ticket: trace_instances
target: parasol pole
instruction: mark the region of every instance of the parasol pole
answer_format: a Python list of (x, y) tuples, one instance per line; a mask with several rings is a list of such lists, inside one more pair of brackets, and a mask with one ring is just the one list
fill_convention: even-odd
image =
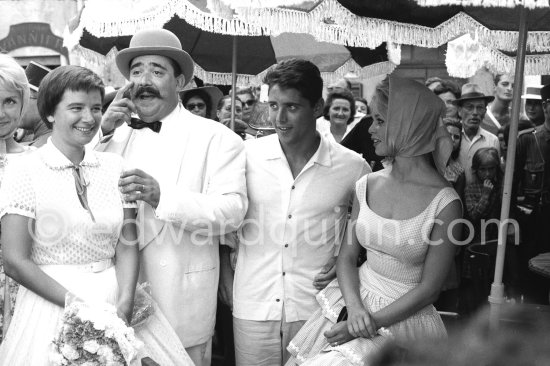
[(230, 126), (231, 130), (235, 131), (235, 110), (236, 104), (235, 102), (237, 89), (236, 91), (237, 71), (237, 36), (233, 36), (232, 45), (232, 76), (231, 99), (231, 117)]
[(521, 103), (520, 97), (523, 89), (523, 76), (526, 50), (527, 30), (527, 9), (521, 5), (517, 5), (520, 11), (520, 19), (518, 39), (512, 107), (509, 138), (504, 181), (502, 203), (498, 239), (498, 243), (495, 267), (494, 280), (489, 298), (490, 306), (490, 325), (493, 330), (498, 328), (499, 323), (501, 306), (504, 302), (504, 287), (502, 281), (506, 246), (507, 232), (511, 198), (514, 167), (515, 161), (519, 119)]

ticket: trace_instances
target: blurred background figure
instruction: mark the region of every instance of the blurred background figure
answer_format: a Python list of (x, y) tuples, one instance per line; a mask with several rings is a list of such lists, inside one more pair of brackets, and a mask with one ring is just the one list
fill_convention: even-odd
[(252, 112), (248, 125), (250, 125), (246, 132), (251, 135), (255, 136), (257, 138), (264, 137), (272, 134), (276, 132), (274, 127), (272, 123), (269, 118), (269, 106), (267, 102), (262, 102), (258, 101), (255, 105)]
[(522, 286), (524, 301), (542, 304), (548, 304), (548, 299), (549, 284), (548, 280), (530, 271), (528, 267), (528, 261), (539, 254), (550, 252), (550, 131), (550, 84), (541, 88), (542, 103), (545, 117), (545, 123), (532, 129), (527, 129), (518, 133), (514, 177), (514, 187), (512, 199), (517, 200), (518, 218), (522, 234), (522, 245), (518, 247), (521, 256)]
[(333, 92), (342, 91), (348, 90), (347, 91), (351, 92), (352, 86), (351, 82), (348, 80), (344, 78), (342, 78), (333, 83), (329, 84), (327, 87), (327, 91), (329, 94)]
[(326, 99), (323, 111), (323, 115), (324, 119), (317, 119), (317, 130), (321, 133), (332, 138), (335, 142), (340, 143), (347, 134), (354, 126), (355, 107), (355, 100), (351, 92), (344, 90), (340, 90), (331, 92)]
[(548, 334), (550, 334), (550, 312), (524, 305), (504, 306), (500, 319), (499, 325), (496, 330), (491, 327), (488, 307), (480, 312), (464, 326), (456, 329), (454, 333), (450, 334), (449, 339), (436, 341), (420, 340), (416, 342), (389, 342), (378, 354), (371, 366), (464, 366), (485, 365), (512, 366), (523, 365), (527, 366), (550, 365), (550, 349), (548, 345)]
[(459, 121), (458, 112), (458, 108), (452, 102), (460, 98), (460, 89), (456, 83), (448, 79), (444, 79), (439, 82), (432, 91), (445, 103), (446, 109), (446, 117), (454, 119)]
[(462, 140), (462, 126), (460, 122), (450, 118), (445, 118), (444, 123), (453, 143), (453, 150), (445, 171), (444, 177), (451, 183), (463, 201), (464, 196), (465, 182), (465, 173), (464, 168), (458, 159), (460, 151), (460, 147)]
[(429, 88), (431, 91), (435, 91), (433, 90), (440, 85), (441, 85), (442, 79), (438, 77), (431, 77), (425, 80), (425, 86)]
[[(356, 115), (360, 113), (361, 114), (366, 115), (370, 114), (369, 108), (366, 99), (362, 98), (355, 97), (356, 113)], [(363, 117), (365, 116), (361, 116), (361, 118)]]
[(243, 112), (242, 119), (245, 123), (249, 123), (252, 113), (253, 108), (257, 101), (257, 100), (253, 91), (252, 88), (246, 87), (248, 88), (238, 88), (237, 90), (236, 97), (242, 102), (242, 106)]
[(510, 123), (511, 104), (513, 95), (514, 76), (509, 74), (497, 74), (494, 79), (494, 94), (493, 92), (494, 100), (487, 106), (487, 110), (481, 124), (481, 128), (495, 135), (497, 134), (499, 128)]
[[(510, 124), (506, 125), (501, 127), (498, 131), (497, 136), (499, 140), (501, 161), (501, 167), (504, 172), (507, 152), (507, 145), (509, 137)], [(520, 115), (518, 126), (518, 133), (536, 127), (533, 123), (528, 117), (524, 115)]]
[(526, 88), (526, 92), (521, 98), (525, 100), (525, 112), (528, 118), (534, 125), (538, 126), (543, 124), (545, 119), (543, 109), (542, 102), (542, 98), (540, 92), (542, 85), (538, 86), (531, 86)]
[(30, 95), (29, 103), (27, 109), (22, 118), (19, 127), (27, 131), (27, 133), (33, 138), (24, 144), (39, 147), (45, 144), (52, 131), (42, 120), (38, 112), (37, 103), (37, 99), (40, 83), (45, 76), (50, 72), (50, 69), (32, 60), (27, 67), (25, 73), (29, 81)]
[[(231, 128), (231, 95), (227, 95), (218, 100), (216, 111), (216, 120), (220, 122), (229, 128)], [(236, 133), (244, 139), (246, 138), (246, 131), (248, 127), (247, 123), (242, 120), (243, 116), (243, 104), (240, 99), (236, 98), (235, 101), (235, 111), (234, 132)]]
[(217, 106), (218, 102), (223, 95), (221, 91), (216, 86), (206, 86), (185, 90), (179, 93), (183, 106), (192, 113), (201, 117), (211, 119), (215, 119), (215, 107)]

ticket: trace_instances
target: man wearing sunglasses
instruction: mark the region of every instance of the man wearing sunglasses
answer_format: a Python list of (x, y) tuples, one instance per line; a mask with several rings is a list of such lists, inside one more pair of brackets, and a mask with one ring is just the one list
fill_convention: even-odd
[(472, 158), (477, 150), (484, 147), (493, 147), (500, 151), (498, 137), (480, 127), (487, 110), (487, 106), (490, 101), (494, 100), (494, 96), (486, 96), (478, 85), (473, 83), (467, 83), (462, 86), (461, 98), (452, 102), (458, 107), (458, 114), (462, 124), (462, 139), (459, 156), (459, 161), (465, 170), (466, 176), (466, 184), (471, 183), (473, 178), (472, 171)]

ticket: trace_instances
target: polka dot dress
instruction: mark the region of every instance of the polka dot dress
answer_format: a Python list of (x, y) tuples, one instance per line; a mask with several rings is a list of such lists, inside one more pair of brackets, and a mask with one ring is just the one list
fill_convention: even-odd
[[(355, 230), (359, 243), (367, 249), (367, 261), (359, 268), (360, 286), (360, 294), (364, 304), (370, 312), (376, 312), (390, 304), (417, 286), (421, 279), (425, 259), (429, 246), (427, 241), (434, 225), (434, 220), (447, 205), (460, 198), (452, 188), (443, 188), (420, 214), (412, 218), (404, 220), (396, 220), (383, 218), (371, 210), (367, 204), (366, 197), (368, 174), (357, 182), (356, 187), (357, 198), (360, 203), (360, 210)], [(387, 328), (371, 339), (361, 338), (333, 347), (327, 341), (324, 335), (336, 322), (339, 314), (345, 304), (336, 279), (316, 296), (320, 307), (305, 324), (297, 335), (291, 342), (288, 348), (292, 355), (286, 365), (313, 365), (317, 366), (358, 365), (367, 365), (370, 358), (384, 343), (388, 337), (415, 339), (430, 337), (446, 337), (446, 332), (440, 317), (432, 305), (427, 306), (410, 317)]]
[(114, 154), (87, 151), (80, 165), (87, 185), (87, 197), (95, 222), (89, 212), (82, 206), (77, 195), (73, 173), (73, 164), (50, 142), (41, 148), (20, 158), (16, 164), (12, 164), (7, 168), (0, 196), (0, 217), (6, 214), (17, 214), (35, 219), (34, 229), (30, 232), (33, 238), (31, 258), (36, 264), (86, 264), (105, 259), (113, 258), (123, 219), (123, 207), (133, 205), (124, 203), (120, 192), (116, 189), (122, 166), (122, 159)]

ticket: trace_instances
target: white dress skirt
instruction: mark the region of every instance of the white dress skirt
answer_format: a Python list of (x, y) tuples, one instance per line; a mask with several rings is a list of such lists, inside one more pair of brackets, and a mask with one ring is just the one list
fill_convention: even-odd
[[(62, 321), (63, 309), (22, 286), (20, 286), (16, 302), (15, 312), (6, 336), (0, 348), (0, 365), (21, 366), (30, 366), (49, 365), (49, 358), (53, 348), (52, 342)], [(188, 366), (193, 364), (175, 333), (162, 313), (155, 303), (155, 311), (145, 322), (135, 328), (135, 334), (145, 345), (137, 360), (131, 365), (141, 365), (140, 358), (149, 357), (162, 366), (178, 365)], [(81, 266), (63, 265), (40, 265), (41, 269), (72, 293), (86, 301), (93, 302), (104, 301), (115, 305), (118, 285), (114, 266), (97, 273), (82, 271)]]

